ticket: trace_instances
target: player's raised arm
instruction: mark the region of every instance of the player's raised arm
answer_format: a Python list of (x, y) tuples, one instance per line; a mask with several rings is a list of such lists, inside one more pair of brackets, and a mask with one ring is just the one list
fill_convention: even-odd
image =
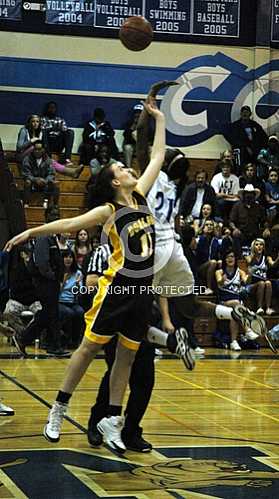
[(138, 182), (137, 187), (145, 194), (149, 191), (157, 177), (159, 173), (164, 161), (165, 151), (165, 118), (162, 112), (158, 109), (156, 105), (155, 100), (150, 98), (148, 102), (144, 103), (145, 108), (150, 115), (154, 118), (156, 123), (155, 130), (155, 135), (152, 150), (151, 157), (146, 169), (140, 178)]
[(22, 244), (30, 238), (47, 235), (58, 234), (64, 232), (69, 233), (76, 232), (82, 228), (87, 229), (97, 225), (103, 225), (108, 219), (112, 213), (110, 206), (101, 206), (91, 210), (86, 213), (76, 217), (58, 220), (27, 230), (15, 236), (7, 242), (4, 248), (4, 251), (10, 251), (15, 246)]
[[(149, 124), (151, 116), (144, 107), (138, 119), (137, 128), (136, 155), (139, 168), (142, 174), (147, 166), (149, 162)], [(147, 103), (150, 98), (155, 99), (159, 91), (175, 85), (179, 85), (179, 83), (175, 81), (169, 80), (164, 80), (155, 83), (151, 86), (147, 97)]]

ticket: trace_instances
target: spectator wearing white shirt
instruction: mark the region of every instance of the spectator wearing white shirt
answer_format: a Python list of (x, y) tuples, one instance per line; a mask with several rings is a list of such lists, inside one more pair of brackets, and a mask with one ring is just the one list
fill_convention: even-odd
[(239, 180), (237, 176), (231, 173), (231, 162), (225, 159), (221, 164), (221, 172), (213, 176), (211, 181), (211, 185), (216, 193), (216, 198), (218, 207), (221, 215), (224, 220), (228, 220), (230, 212), (233, 206), (239, 199), (238, 193), (239, 191)]

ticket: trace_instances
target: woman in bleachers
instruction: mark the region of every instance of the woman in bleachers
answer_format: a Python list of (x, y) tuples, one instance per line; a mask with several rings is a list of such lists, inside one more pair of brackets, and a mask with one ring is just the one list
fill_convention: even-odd
[(38, 140), (42, 141), (45, 149), (48, 150), (47, 143), (47, 139), (46, 134), (41, 128), (41, 120), (40, 116), (36, 114), (31, 114), (28, 118), (25, 126), (21, 128), (18, 134), (17, 145), (16, 144), (17, 157), (20, 162), (23, 158), (34, 150), (34, 143)]
[(258, 238), (251, 243), (251, 255), (245, 257), (248, 265), (248, 269), (251, 280), (251, 284), (249, 284), (248, 289), (249, 294), (256, 297), (257, 309), (257, 314), (264, 314), (264, 306), (266, 309), (266, 315), (272, 315), (275, 311), (271, 308), (272, 296), (272, 286), (271, 281), (267, 279), (267, 274), (268, 266), (265, 254), (265, 240)]
[(78, 269), (74, 254), (70, 249), (62, 251), (64, 267), (64, 273), (59, 298), (59, 317), (61, 321), (61, 325), (66, 335), (68, 343), (68, 346), (72, 346), (77, 347), (80, 342), (82, 332), (84, 309), (78, 304), (78, 291), (79, 287), (82, 282), (82, 272)]
[(193, 224), (195, 231), (196, 234), (198, 235), (202, 234), (202, 231), (207, 220), (212, 219), (220, 224), (222, 224), (222, 219), (215, 214), (212, 204), (206, 203), (202, 205), (199, 218), (194, 220)]
[[(241, 287), (247, 283), (249, 276), (242, 270), (238, 266), (236, 255), (232, 248), (230, 248), (224, 254), (222, 260), (222, 268), (216, 271), (215, 275), (218, 289), (218, 297), (219, 303), (229, 306), (234, 306), (241, 303)], [(237, 340), (240, 332), (240, 326), (233, 318), (230, 322), (230, 334), (231, 338), (230, 349), (236, 351), (240, 351), (241, 348)], [(247, 339), (253, 340), (257, 338), (257, 336), (252, 330), (248, 329), (244, 332)]]
[(78, 266), (79, 269), (82, 269), (83, 261), (87, 254), (88, 254), (92, 251), (92, 247), (90, 239), (89, 233), (86, 229), (82, 229), (77, 232), (74, 243), (72, 249), (74, 253), (76, 262)]

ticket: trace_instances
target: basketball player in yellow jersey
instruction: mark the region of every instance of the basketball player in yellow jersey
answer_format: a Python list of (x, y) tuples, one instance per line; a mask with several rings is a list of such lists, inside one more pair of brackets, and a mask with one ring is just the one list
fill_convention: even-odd
[(85, 314), (86, 330), (82, 343), (71, 358), (64, 381), (55, 402), (50, 411), (48, 421), (44, 429), (44, 436), (54, 443), (59, 440), (62, 421), (71, 395), (93, 359), (105, 343), (109, 342), (112, 336), (120, 331), (116, 357), (110, 377), (110, 403), (108, 411), (108, 417), (101, 420), (101, 429), (105, 441), (115, 449), (123, 453), (126, 449), (121, 439), (122, 420), (121, 416), (122, 402), (128, 382), (131, 368), (136, 352), (147, 329), (149, 318), (148, 313), (151, 309), (152, 294), (148, 288), (152, 281), (153, 272), (154, 236), (153, 218), (147, 206), (144, 195), (151, 187), (158, 175), (164, 159), (165, 143), (165, 117), (157, 108), (152, 98), (145, 104), (146, 111), (155, 119), (155, 137), (150, 161), (143, 175), (137, 180), (123, 165), (116, 163), (103, 168), (96, 179), (95, 194), (96, 204), (106, 203), (80, 216), (70, 219), (59, 220), (36, 228), (30, 229), (16, 236), (7, 243), (5, 249), (9, 251), (14, 246), (22, 243), (32, 237), (66, 232), (73, 233), (82, 228), (88, 229), (97, 225), (103, 225), (112, 248), (112, 254), (108, 269), (99, 280), (97, 293), (94, 299), (92, 308)]

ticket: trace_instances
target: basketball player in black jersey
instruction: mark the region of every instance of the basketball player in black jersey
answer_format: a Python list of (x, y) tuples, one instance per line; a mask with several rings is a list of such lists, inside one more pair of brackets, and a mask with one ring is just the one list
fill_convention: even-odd
[(153, 218), (147, 206), (144, 195), (150, 188), (158, 175), (164, 159), (165, 141), (165, 117), (158, 109), (151, 98), (145, 105), (147, 111), (156, 120), (155, 137), (150, 161), (143, 175), (137, 180), (123, 165), (116, 163), (103, 168), (96, 179), (95, 192), (100, 206), (78, 217), (58, 221), (28, 230), (16, 236), (6, 244), (5, 250), (10, 251), (13, 246), (23, 243), (31, 237), (65, 232), (72, 233), (82, 228), (87, 229), (97, 225), (103, 225), (112, 249), (112, 254), (108, 269), (99, 280), (97, 293), (94, 299), (92, 307), (85, 315), (86, 329), (82, 343), (73, 355), (69, 364), (64, 381), (55, 402), (50, 411), (48, 421), (44, 429), (44, 436), (53, 443), (59, 441), (62, 422), (70, 397), (93, 359), (100, 350), (116, 333), (120, 331), (116, 356), (110, 378), (110, 404), (108, 410), (108, 417), (102, 419), (97, 428), (102, 432), (105, 441), (112, 447), (122, 453), (126, 450), (121, 438), (121, 431), (123, 423), (121, 416), (122, 403), (134, 358), (148, 325), (153, 295), (148, 290), (152, 283), (153, 271), (154, 239)]

